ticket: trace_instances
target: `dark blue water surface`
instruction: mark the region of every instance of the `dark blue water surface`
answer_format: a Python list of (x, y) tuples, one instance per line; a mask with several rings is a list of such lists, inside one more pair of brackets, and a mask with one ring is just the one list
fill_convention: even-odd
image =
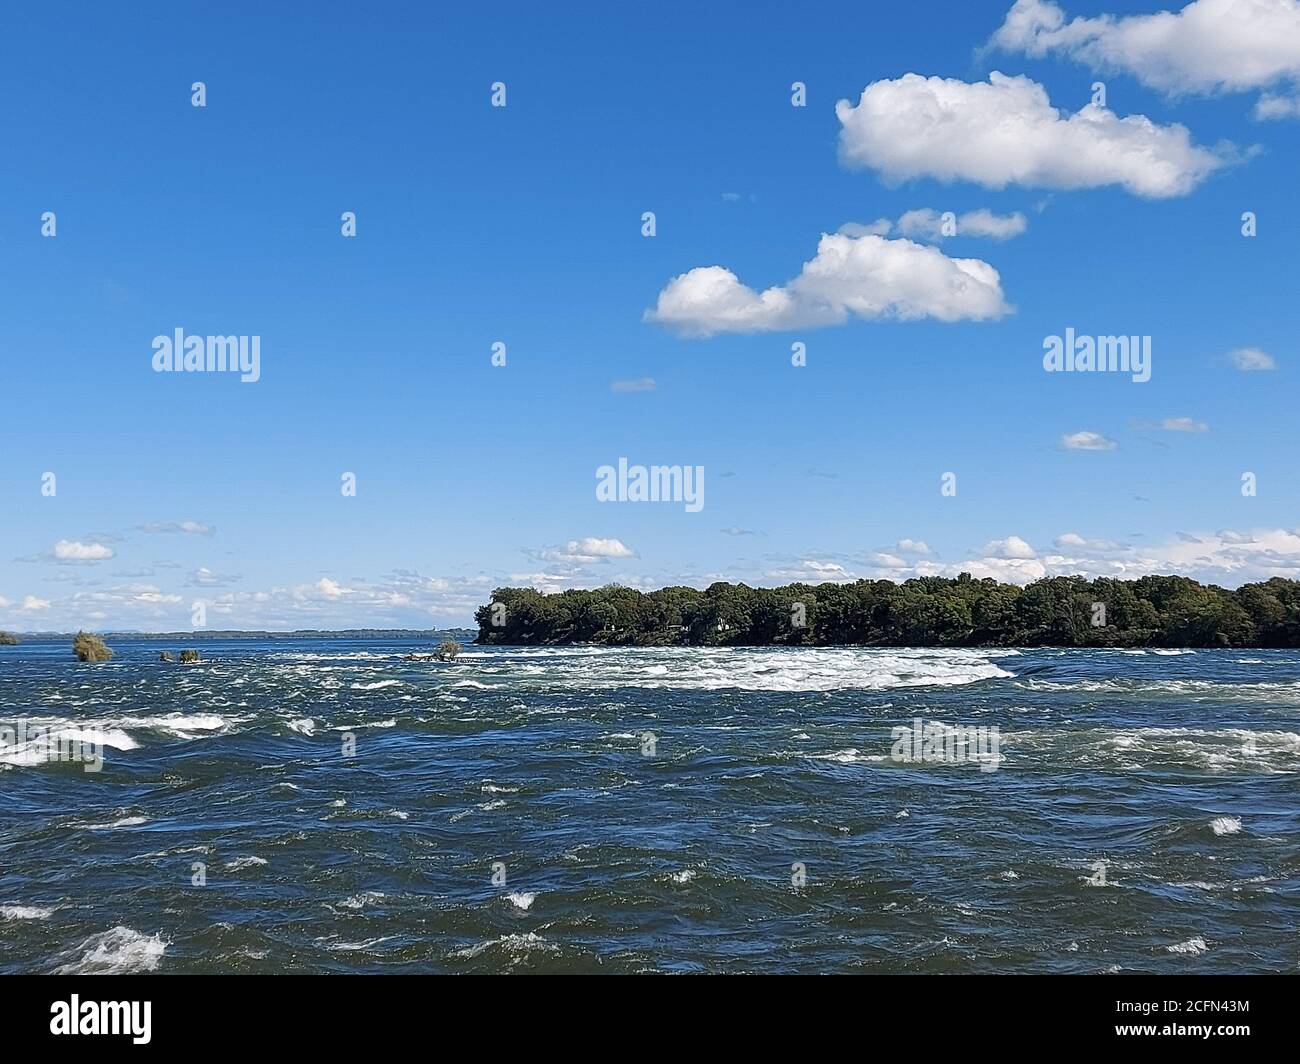
[[(317, 972), (531, 971), (1290, 972), (1300, 964), (1300, 653), (1272, 651), (963, 651), (846, 649), (468, 649), (454, 666), (405, 660), (416, 641), (376, 639), (203, 641), (201, 665), (159, 663), (167, 640), (120, 641), (109, 664), (78, 665), (64, 643), (0, 647), (0, 724), (16, 731), (0, 752), (0, 971)], [(896, 760), (891, 730), (916, 721), (997, 730), (998, 760)], [(102, 771), (49, 757), (58, 749), (102, 749)], [(17, 743), (18, 724), (44, 727), (64, 744)]]

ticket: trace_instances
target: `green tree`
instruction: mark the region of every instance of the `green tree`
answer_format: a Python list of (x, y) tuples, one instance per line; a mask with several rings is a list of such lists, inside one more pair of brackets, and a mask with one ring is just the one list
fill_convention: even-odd
[(82, 662), (105, 662), (113, 658), (113, 651), (107, 647), (101, 638), (80, 630), (73, 639), (73, 651), (78, 660)]

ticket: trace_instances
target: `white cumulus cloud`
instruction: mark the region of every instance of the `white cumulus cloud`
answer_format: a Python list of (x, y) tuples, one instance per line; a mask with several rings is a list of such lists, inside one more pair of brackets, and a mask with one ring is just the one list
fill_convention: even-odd
[(540, 560), (568, 563), (574, 565), (601, 563), (611, 560), (633, 557), (635, 552), (616, 538), (585, 537), (580, 539), (571, 539), (562, 547), (552, 547), (535, 553)]
[(1037, 553), (1031, 545), (1019, 536), (1012, 535), (1004, 539), (990, 541), (981, 549), (981, 553), (988, 558), (1005, 559), (1031, 559), (1036, 557)]
[(59, 561), (97, 561), (114, 557), (114, 551), (109, 547), (97, 542), (85, 543), (79, 541), (59, 540), (53, 548), (53, 557)]
[(845, 165), (875, 170), (892, 183), (926, 176), (949, 182), (963, 179), (994, 189), (1010, 185), (1062, 189), (1120, 186), (1141, 197), (1160, 198), (1185, 195), (1227, 161), (1223, 153), (1194, 145), (1187, 129), (1179, 124), (1162, 126), (1139, 114), (1122, 118), (1090, 103), (1074, 114), (1064, 114), (1052, 105), (1045, 88), (1027, 77), (991, 73), (988, 82), (971, 83), (910, 73), (898, 79), (877, 81), (865, 87), (857, 104), (839, 100), (835, 110), (841, 123), (840, 154)]
[(791, 282), (759, 292), (741, 283), (733, 272), (720, 266), (697, 267), (672, 279), (659, 295), (656, 307), (646, 312), (646, 319), (687, 335), (706, 336), (724, 332), (745, 333), (841, 324), (851, 316), (867, 319), (885, 318), (907, 320), (930, 318), (946, 321), (995, 319), (1012, 311), (1003, 296), (998, 271), (982, 260), (949, 258), (936, 248), (904, 240), (889, 240), (871, 233), (855, 236), (843, 232), (822, 235), (816, 255)]
[(1099, 70), (1129, 73), (1145, 85), (1172, 94), (1202, 94), (1259, 89), (1283, 81), (1300, 81), (1300, 3), (1295, 0), (1195, 0), (1176, 12), (1167, 11), (1127, 16), (1077, 17), (1069, 21), (1063, 8), (1050, 0), (1017, 0), (990, 43), (996, 47), (1037, 57), (1058, 53)]

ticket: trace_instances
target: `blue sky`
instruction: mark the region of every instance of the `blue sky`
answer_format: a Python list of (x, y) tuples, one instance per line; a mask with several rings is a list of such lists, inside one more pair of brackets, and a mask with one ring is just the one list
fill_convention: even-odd
[[(1064, 4), (1072, 29), (1043, 0), (959, 4), (660, 4), (651, 12), (595, 4), (555, 13), (517, 3), (443, 11), (419, 4), (315, 5), (309, 20), (287, 5), (16, 5), (0, 61), (5, 153), (0, 172), (0, 349), (4, 353), (0, 545), (0, 629), (188, 629), (195, 601), (205, 603), (208, 627), (430, 626), (465, 622), (498, 584), (564, 587), (875, 578), (966, 571), (1023, 582), (1045, 574), (1180, 572), (1227, 585), (1296, 572), (1295, 253), (1300, 7), (1294, 0), (1199, 0), (1155, 46), (1143, 32), (1155, 4)], [(597, 502), (594, 470), (619, 460), (704, 467), (705, 506)], [(152, 339), (174, 332), (260, 336), (262, 378), (152, 371)], [(1043, 371), (1043, 338), (1065, 332), (1151, 336), (1152, 378)], [(861, 269), (777, 291), (792, 307), (775, 315), (745, 301), (797, 277), (826, 234), (867, 259)], [(913, 211), (989, 212), (1019, 234), (936, 236)], [(693, 286), (708, 266), (734, 273), (740, 316)], [(1071, 122), (1102, 81), (1110, 114)], [(954, 261), (983, 263), (974, 295)], [(935, 128), (914, 117), (937, 105), (949, 111)], [(340, 235), (341, 212), (356, 211), (357, 237)], [(807, 107), (791, 106), (793, 82), (807, 84)], [(957, 473), (957, 495), (940, 495), (942, 473)], [(205, 82), (207, 106), (191, 106), (192, 82)], [(807, 366), (791, 366), (793, 342), (807, 344)], [(1244, 211), (1256, 212), (1258, 235), (1241, 235)], [(356, 473), (356, 497), (339, 492), (343, 472)], [(490, 106), (496, 81), (506, 83), (507, 107)], [(507, 344), (507, 365), (489, 363), (495, 341)], [(57, 236), (40, 233), (45, 211), (57, 214)], [(642, 212), (655, 212), (656, 235), (642, 237)]]

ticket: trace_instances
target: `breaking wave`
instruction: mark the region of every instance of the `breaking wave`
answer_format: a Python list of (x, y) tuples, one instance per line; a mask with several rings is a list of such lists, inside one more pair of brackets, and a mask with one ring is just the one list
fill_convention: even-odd
[(157, 970), (168, 944), (157, 934), (151, 936), (121, 925), (89, 937), (70, 953), (79, 953), (80, 957), (56, 968), (54, 974), (65, 975), (83, 974), (90, 975), (106, 975)]

